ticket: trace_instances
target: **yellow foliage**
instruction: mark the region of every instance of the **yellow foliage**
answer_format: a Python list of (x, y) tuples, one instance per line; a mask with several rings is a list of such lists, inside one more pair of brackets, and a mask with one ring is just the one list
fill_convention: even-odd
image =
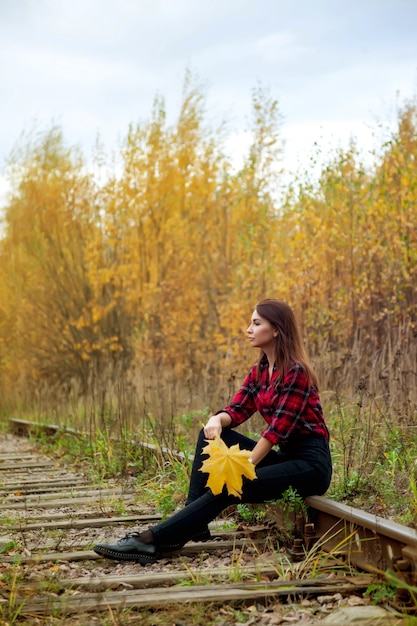
[(200, 470), (201, 471), (209, 474), (207, 485), (211, 490), (214, 495), (220, 494), (225, 486), (229, 494), (240, 498), (242, 493), (243, 475), (250, 480), (256, 479), (255, 467), (249, 460), (251, 452), (247, 450), (240, 450), (239, 444), (233, 445), (229, 448), (219, 436), (213, 440), (209, 440), (204, 449), (204, 453), (209, 455), (209, 459), (205, 459)]
[[(400, 112), (397, 130), (383, 147), (372, 169), (362, 166), (355, 146), (330, 156), (317, 182), (301, 174), (282, 201), (278, 200), (281, 145), (277, 104), (263, 90), (255, 90), (253, 97), (253, 141), (237, 172), (224, 152), (224, 129), (209, 129), (204, 120), (204, 98), (187, 77), (183, 101), (176, 123), (168, 127), (163, 99), (156, 98), (150, 121), (129, 128), (118, 159), (122, 168), (110, 178), (89, 176), (79, 154), (65, 148), (60, 131), (54, 129), (13, 159), (12, 198), (5, 209), (0, 252), (0, 396), (5, 398), (9, 389), (36, 394), (38, 383), (80, 388), (83, 395), (95, 390), (88, 387), (101, 383), (107, 391), (118, 376), (130, 381), (135, 379), (134, 363), (146, 373), (148, 365), (190, 390), (190, 406), (197, 394), (204, 406), (216, 405), (233, 391), (234, 382), (255, 355), (245, 340), (245, 331), (253, 306), (264, 296), (277, 296), (293, 305), (307, 338), (313, 359), (325, 350), (348, 349), (358, 335), (383, 337), (385, 320), (414, 327), (417, 323), (417, 132), (416, 109), (412, 104)], [(216, 392), (220, 380), (222, 397)]]

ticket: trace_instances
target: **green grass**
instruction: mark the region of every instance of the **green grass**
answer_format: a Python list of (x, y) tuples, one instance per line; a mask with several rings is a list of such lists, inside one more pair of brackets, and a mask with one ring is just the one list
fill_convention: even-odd
[[(377, 404), (371, 399), (366, 403), (361, 399), (361, 405), (345, 403), (338, 397), (325, 411), (331, 434), (331, 448), (334, 465), (332, 483), (326, 495), (332, 499), (364, 509), (376, 514), (386, 515), (403, 524), (417, 525), (417, 435), (414, 428), (405, 420), (400, 424), (386, 418), (385, 412), (377, 408)], [(77, 436), (59, 431), (52, 437), (46, 437), (40, 429), (33, 437), (37, 444), (53, 450), (54, 454), (69, 463), (88, 471), (89, 478), (97, 484), (108, 478), (121, 479), (135, 477), (143, 501), (150, 505), (155, 505), (165, 517), (181, 504), (186, 494), (190, 471), (190, 461), (186, 459), (194, 450), (194, 437), (208, 413), (204, 410), (184, 414), (176, 418), (174, 430), (167, 434), (161, 429), (157, 440), (158, 426), (149, 415), (142, 426), (138, 424), (138, 433), (121, 432), (120, 438), (111, 437), (107, 429)], [(157, 445), (168, 441), (175, 442), (174, 448), (183, 453), (185, 460), (155, 454), (139, 445), (140, 437), (143, 432), (147, 433), (148, 441)], [(261, 521), (262, 511), (240, 506), (243, 521)], [(256, 437), (262, 422), (258, 417), (251, 421), (252, 436)], [(0, 419), (0, 426), (4, 431), (7, 426), (7, 419)]]

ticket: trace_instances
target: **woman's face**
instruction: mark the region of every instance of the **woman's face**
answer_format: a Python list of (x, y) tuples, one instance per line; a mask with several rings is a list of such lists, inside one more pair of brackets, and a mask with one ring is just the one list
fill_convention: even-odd
[(264, 351), (270, 347), (272, 348), (275, 344), (275, 339), (279, 333), (274, 326), (266, 319), (259, 315), (255, 309), (252, 315), (251, 322), (247, 330), (249, 341), (253, 347), (262, 348)]

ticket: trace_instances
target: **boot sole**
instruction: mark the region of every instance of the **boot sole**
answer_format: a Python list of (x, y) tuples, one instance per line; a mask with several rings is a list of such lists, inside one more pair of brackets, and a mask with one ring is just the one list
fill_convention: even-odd
[(156, 557), (152, 555), (138, 554), (132, 554), (120, 552), (98, 547), (95, 547), (94, 550), (98, 555), (114, 560), (136, 562), (142, 565), (152, 564), (157, 562)]

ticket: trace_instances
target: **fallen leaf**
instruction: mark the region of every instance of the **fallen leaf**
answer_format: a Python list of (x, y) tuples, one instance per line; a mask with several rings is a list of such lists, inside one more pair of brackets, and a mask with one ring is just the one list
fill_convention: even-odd
[(250, 480), (256, 479), (255, 466), (248, 460), (251, 455), (251, 451), (247, 450), (240, 450), (239, 445), (235, 444), (229, 448), (219, 436), (213, 440), (209, 440), (207, 445), (204, 449), (204, 453), (209, 455), (209, 459), (205, 459), (200, 470), (200, 471), (210, 474), (206, 484), (211, 490), (214, 495), (220, 494), (225, 485), (229, 494), (240, 498), (242, 493), (243, 475)]

